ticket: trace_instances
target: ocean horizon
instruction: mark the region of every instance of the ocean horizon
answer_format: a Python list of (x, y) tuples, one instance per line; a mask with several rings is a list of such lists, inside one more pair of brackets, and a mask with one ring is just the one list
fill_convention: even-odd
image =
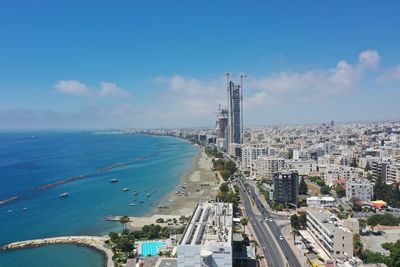
[[(117, 222), (106, 221), (105, 217), (112, 215), (140, 216), (150, 212), (168, 194), (177, 186), (184, 174), (190, 170), (193, 160), (200, 150), (185, 140), (174, 137), (133, 134), (95, 134), (89, 131), (73, 132), (63, 132), (45, 131), (29, 132), (0, 132), (0, 202), (17, 196), (16, 200), (0, 205), (0, 244), (23, 240), (66, 235), (105, 235), (112, 231), (122, 231), (122, 226)], [(53, 245), (47, 247), (0, 252), (0, 266), (104, 266), (104, 257), (96, 251), (83, 247), (59, 245)], [(117, 183), (110, 183), (110, 179), (118, 179)], [(146, 197), (147, 192), (151, 192), (151, 198)], [(59, 197), (66, 192), (69, 197)], [(138, 191), (137, 197), (132, 193)], [(131, 207), (131, 203), (138, 203)]]

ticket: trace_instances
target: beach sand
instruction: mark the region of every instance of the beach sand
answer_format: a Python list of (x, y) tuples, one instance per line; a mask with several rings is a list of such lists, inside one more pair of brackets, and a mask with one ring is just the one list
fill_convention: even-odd
[[(200, 147), (199, 155), (194, 159), (191, 170), (183, 176), (179, 184), (174, 191), (169, 194), (164, 198), (160, 202), (157, 206), (168, 206), (168, 209), (163, 208), (161, 209), (157, 207), (152, 210), (147, 216), (160, 215), (179, 215), (190, 216), (192, 213), (197, 203), (209, 200), (215, 197), (218, 192), (219, 187), (222, 180), (215, 177), (215, 172), (212, 171), (212, 158), (207, 156), (203, 147)], [(176, 194), (177, 190), (183, 192), (182, 194)]]
[[(219, 174), (219, 173), (212, 171), (212, 158), (207, 156), (203, 147), (200, 147), (199, 153), (193, 161), (191, 169), (184, 175), (176, 188), (159, 202), (157, 206), (146, 215), (138, 217), (130, 217), (131, 222), (128, 224), (131, 229), (137, 229), (150, 224), (158, 224), (162, 226), (167, 226), (167, 223), (157, 223), (155, 222), (157, 218), (163, 218), (164, 220), (176, 218), (178, 220), (181, 215), (187, 216), (191, 216), (197, 203), (214, 199), (223, 180)], [(173, 227), (178, 227), (182, 225), (178, 223)], [(168, 207), (170, 208), (158, 208), (159, 206)], [(177, 190), (181, 192), (180, 194), (176, 194)], [(217, 174), (219, 178), (215, 178)]]

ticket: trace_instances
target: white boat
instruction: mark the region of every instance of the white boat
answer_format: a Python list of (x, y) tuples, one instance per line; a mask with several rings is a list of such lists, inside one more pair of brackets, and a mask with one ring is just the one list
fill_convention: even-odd
[(129, 190), (129, 188), (124, 188), (121, 190), (125, 191), (125, 192)]
[(110, 183), (114, 183), (118, 182), (118, 179), (114, 178), (110, 180)]
[(66, 192), (63, 193), (58, 196), (61, 197), (67, 197), (68, 195), (68, 193)]
[(138, 204), (134, 203), (130, 203), (129, 206), (136, 206)]
[(149, 193), (151, 192), (147, 193), (146, 197), (147, 195), (147, 197), (151, 197), (151, 193)]

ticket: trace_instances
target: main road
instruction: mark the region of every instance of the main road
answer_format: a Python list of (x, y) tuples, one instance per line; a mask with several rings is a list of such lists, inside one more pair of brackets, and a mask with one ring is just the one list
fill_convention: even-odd
[(242, 197), (242, 200), (246, 214), (250, 223), (259, 242), (259, 246), (262, 250), (268, 264), (268, 266), (274, 267), (277, 266), (285, 266), (285, 262), (280, 253), (279, 254), (279, 249), (273, 239), (270, 233), (266, 230), (262, 217), (261, 219), (262, 222), (258, 221), (260, 220), (255, 214), (248, 195), (245, 191), (240, 181), (239, 183), (239, 190)]
[[(259, 217), (254, 213), (249, 196), (245, 191), (241, 180), (239, 177), (239, 187), (243, 202), (244, 207), (258, 239), (269, 266), (278, 266), (301, 267), (300, 263), (286, 240), (279, 240), (282, 235), (280, 230), (274, 221), (265, 221), (263, 216)], [(250, 187), (250, 195), (253, 199), (258, 210), (267, 218), (271, 218), (270, 214), (251, 186)], [(284, 258), (281, 257), (283, 253)]]
[[(291, 248), (288, 243), (285, 239), (281, 240), (280, 239), (282, 235), (280, 228), (278, 227), (274, 220), (263, 223), (263, 226), (268, 228), (279, 245), (280, 249), (284, 255), (286, 260), (286, 263), (291, 267), (300, 267), (302, 266)], [(251, 196), (254, 200), (257, 208), (258, 208), (260, 212), (266, 216), (266, 218), (272, 218), (269, 212), (262, 201), (260, 200), (259, 195), (255, 193), (253, 186), (249, 186), (250, 190), (250, 192), (249, 192)], [(284, 265), (278, 265), (281, 266), (286, 266)]]

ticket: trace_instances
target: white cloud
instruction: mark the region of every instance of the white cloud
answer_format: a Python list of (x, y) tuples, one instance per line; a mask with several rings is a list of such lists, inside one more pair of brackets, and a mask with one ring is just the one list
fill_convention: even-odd
[(59, 80), (54, 86), (56, 90), (65, 94), (80, 96), (88, 96), (92, 94), (91, 90), (85, 85), (76, 80)]
[(116, 84), (107, 82), (100, 82), (99, 89), (90, 88), (90, 87), (76, 80), (59, 80), (54, 86), (55, 89), (60, 92), (66, 94), (78, 96), (106, 97), (111, 96), (121, 97), (130, 95), (128, 92), (118, 87)]
[(100, 90), (98, 93), (99, 96), (104, 96), (102, 97), (109, 96), (128, 96), (129, 94), (128, 92), (118, 87), (116, 84), (112, 83), (104, 82), (100, 82)]
[(378, 81), (383, 82), (393, 81), (396, 80), (400, 80), (400, 65), (395, 67), (394, 67), (388, 70), (381, 75), (378, 79)]
[(366, 51), (362, 51), (359, 55), (359, 63), (362, 68), (364, 68), (372, 70), (379, 68), (379, 64), (381, 59), (381, 57), (377, 51), (375, 50), (364, 50)]
[(378, 52), (374, 50), (365, 50), (359, 54), (357, 64), (351, 64), (344, 60), (339, 61), (334, 68), (326, 69), (317, 69), (304, 72), (282, 72), (275, 74), (249, 79), (248, 87), (258, 90), (263, 90), (273, 94), (279, 95), (292, 96), (301, 95), (302, 100), (306, 97), (312, 98), (317, 97), (324, 97), (335, 94), (346, 93), (354, 89), (362, 77), (364, 70), (374, 70), (378, 68), (380, 60), (380, 56)]

